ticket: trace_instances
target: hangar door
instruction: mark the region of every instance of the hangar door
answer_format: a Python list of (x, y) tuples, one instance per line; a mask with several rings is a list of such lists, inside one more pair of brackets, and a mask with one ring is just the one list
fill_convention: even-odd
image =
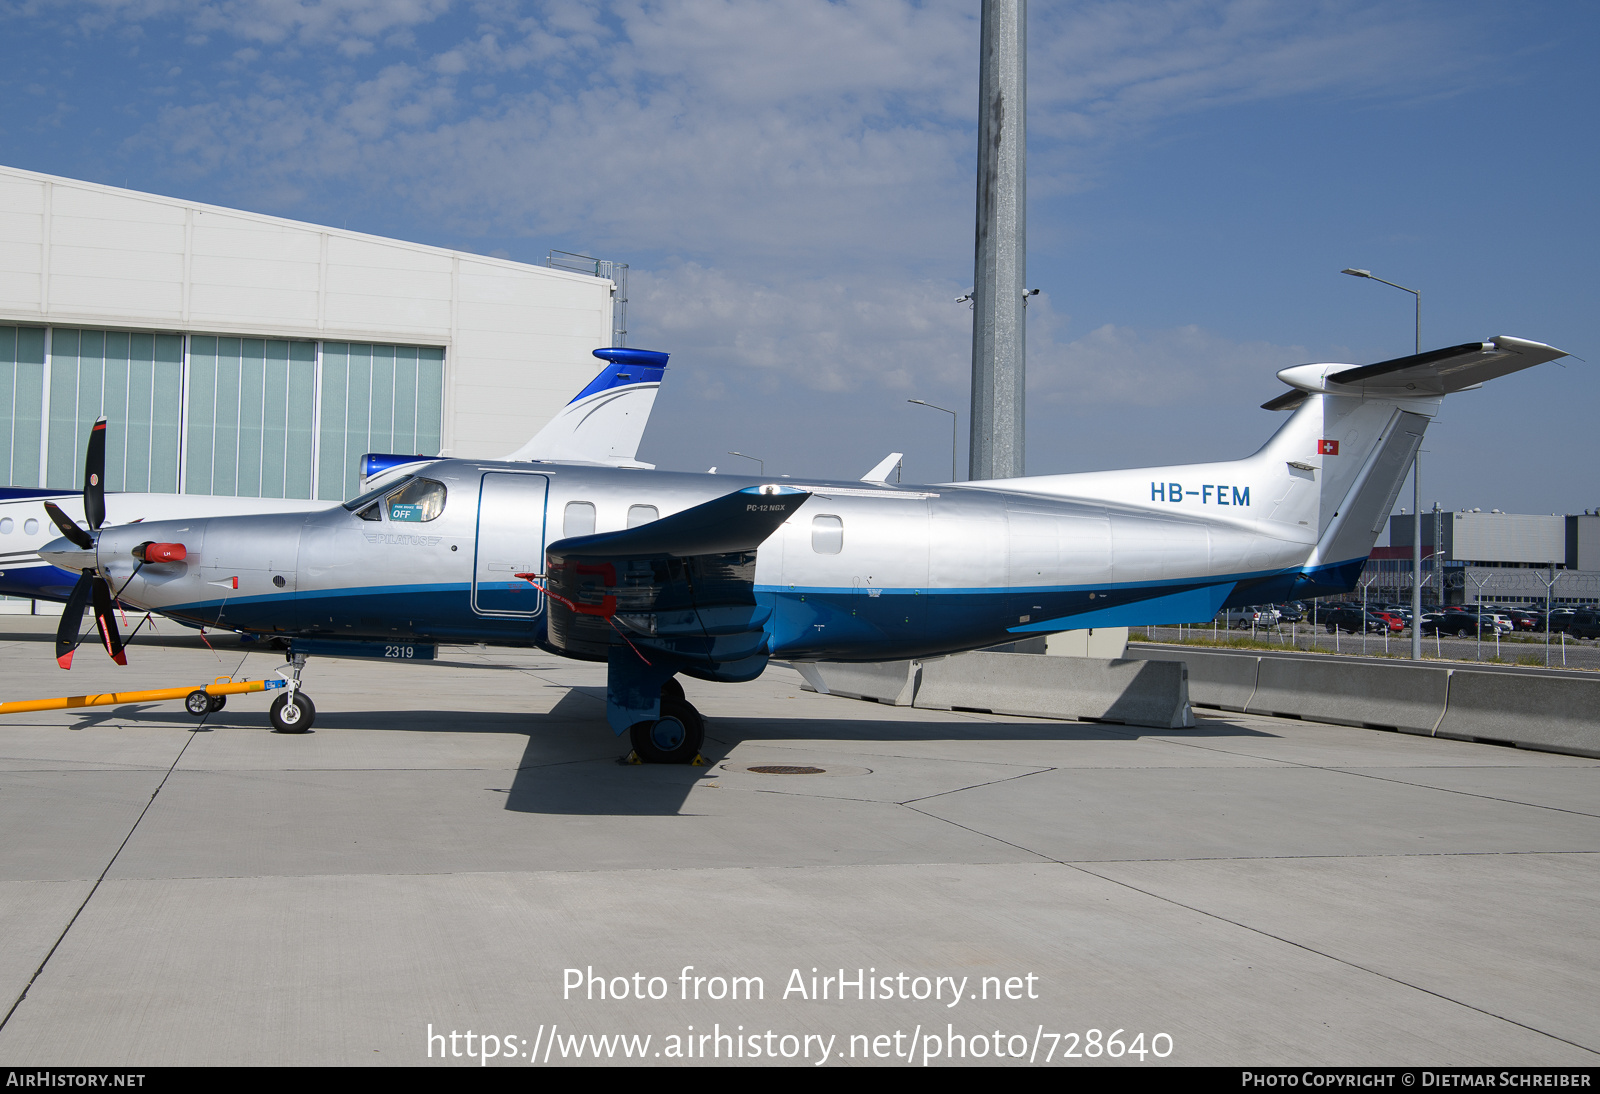
[(544, 595), (528, 581), (515, 575), (522, 573), (542, 573), (548, 478), (542, 475), (492, 472), (482, 475), (479, 503), (472, 596), (473, 610), (480, 615), (533, 617), (543, 610)]

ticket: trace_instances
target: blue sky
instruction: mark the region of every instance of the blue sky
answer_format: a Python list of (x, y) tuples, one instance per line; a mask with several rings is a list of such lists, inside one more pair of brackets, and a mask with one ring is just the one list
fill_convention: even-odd
[[(347, 0), (0, 0), (0, 163), (537, 263), (552, 246), (631, 263), (631, 342), (675, 355), (641, 457), (675, 468), (740, 465), (729, 448), (764, 456), (769, 473), (861, 474), (889, 450), (905, 450), (907, 479), (939, 479), (949, 472), (949, 418), (906, 403), (908, 398), (966, 409), (971, 313), (953, 299), (971, 286), (978, 3), (673, 0), (597, 4)], [(1034, 5), (1029, 17), (1029, 282), (1042, 291), (1029, 310), (1028, 470), (1039, 473), (1234, 457), (1256, 449), (1280, 419), (1256, 406), (1281, 391), (1274, 370), (1309, 360), (1377, 361), (1411, 349), (1411, 296), (1337, 271), (1353, 265), (1421, 290), (1424, 349), (1506, 333), (1552, 343), (1596, 361), (1597, 8), (1583, 3), (1126, 1)], [(1600, 505), (1588, 452), (1600, 387), (1593, 365), (1567, 360), (1452, 399), (1425, 441), (1424, 502), (1528, 512), (1577, 511)]]

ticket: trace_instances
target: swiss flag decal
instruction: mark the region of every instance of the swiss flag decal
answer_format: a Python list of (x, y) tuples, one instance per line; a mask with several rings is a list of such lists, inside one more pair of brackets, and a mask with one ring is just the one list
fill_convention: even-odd
[(1339, 442), (1336, 440), (1323, 439), (1318, 441), (1318, 446), (1317, 450), (1319, 455), (1339, 455)]

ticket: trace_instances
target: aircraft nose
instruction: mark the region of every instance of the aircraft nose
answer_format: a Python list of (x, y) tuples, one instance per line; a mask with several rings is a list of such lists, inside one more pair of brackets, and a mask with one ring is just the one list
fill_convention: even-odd
[(66, 538), (62, 537), (51, 541), (40, 548), (39, 555), (46, 561), (62, 569), (72, 571), (81, 571), (95, 568), (97, 562), (95, 550), (81, 548)]

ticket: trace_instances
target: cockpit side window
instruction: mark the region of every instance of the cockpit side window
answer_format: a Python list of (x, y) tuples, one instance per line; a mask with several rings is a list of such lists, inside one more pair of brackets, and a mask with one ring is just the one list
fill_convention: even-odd
[(426, 522), (435, 520), (443, 511), (448, 491), (443, 483), (423, 478), (413, 478), (398, 489), (388, 493), (385, 499), (389, 520), (396, 522)]

